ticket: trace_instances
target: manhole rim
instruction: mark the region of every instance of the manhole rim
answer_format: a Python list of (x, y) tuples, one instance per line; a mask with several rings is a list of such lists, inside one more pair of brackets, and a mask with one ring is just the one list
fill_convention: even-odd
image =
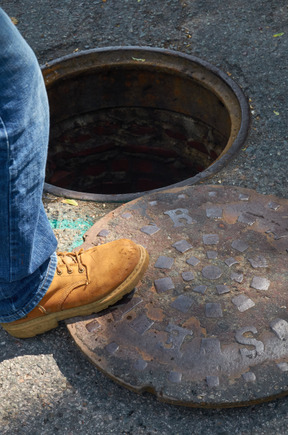
[[(99, 54), (128, 53), (127, 64), (133, 60), (141, 67), (142, 62), (139, 61), (146, 55), (158, 53), (167, 56), (171, 56), (172, 60), (179, 58), (190, 62), (196, 64), (210, 72), (223, 82), (235, 96), (239, 105), (241, 116), (239, 130), (235, 139), (229, 148), (223, 150), (218, 159), (203, 171), (182, 181), (155, 189), (145, 191), (121, 194), (111, 194), (91, 193), (72, 190), (59, 187), (46, 182), (44, 184), (44, 191), (56, 196), (101, 202), (126, 202), (140, 197), (144, 195), (169, 189), (176, 187), (191, 186), (207, 179), (213, 176), (226, 166), (233, 159), (244, 144), (249, 133), (250, 121), (250, 113), (249, 104), (245, 95), (240, 86), (225, 73), (217, 67), (209, 62), (193, 55), (187, 54), (179, 51), (145, 46), (110, 46), (112, 47), (97, 48), (85, 50), (58, 58), (41, 67), (47, 89), (53, 80), (64, 77), (57, 72), (57, 66), (61, 65), (61, 70), (65, 69), (65, 64), (76, 59), (86, 57), (92, 54)], [(86, 71), (80, 67), (76, 73)], [(134, 58), (133, 53), (143, 57)]]

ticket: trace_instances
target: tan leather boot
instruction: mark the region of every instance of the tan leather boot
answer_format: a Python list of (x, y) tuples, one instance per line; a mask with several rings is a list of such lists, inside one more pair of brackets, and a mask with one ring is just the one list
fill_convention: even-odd
[(58, 253), (57, 269), (53, 280), (45, 296), (40, 302), (26, 317), (16, 321), (2, 324), (3, 328), (13, 336), (19, 338), (28, 338), (45, 332), (58, 326), (58, 321), (77, 316), (83, 316), (98, 312), (115, 303), (134, 288), (143, 275), (148, 266), (149, 258), (147, 251), (142, 247), (129, 240), (123, 239), (95, 247), (86, 251)]

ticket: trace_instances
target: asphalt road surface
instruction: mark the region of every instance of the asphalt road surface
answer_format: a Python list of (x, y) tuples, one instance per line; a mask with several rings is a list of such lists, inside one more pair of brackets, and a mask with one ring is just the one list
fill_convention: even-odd
[[(57, 0), (4, 0), (0, 4), (15, 21), (19, 29), (35, 51), (40, 63), (46, 63), (58, 57), (78, 51), (98, 47), (130, 45), (152, 46), (173, 49), (201, 57), (223, 70), (241, 86), (251, 105), (251, 128), (245, 146), (228, 166), (214, 177), (209, 183), (247, 187), (258, 191), (287, 198), (288, 133), (287, 106), (288, 97), (287, 64), (288, 41), (287, 0), (260, 1), (180, 0), (100, 0), (93, 1)], [(288, 397), (268, 403), (242, 408), (215, 410), (184, 408), (161, 403), (149, 394), (139, 396), (117, 385), (95, 369), (77, 349), (63, 324), (57, 329), (34, 339), (20, 340), (11, 338), (0, 328), (0, 434), (7, 434), (124, 434), (246, 434), (286, 434), (288, 425)], [(105, 212), (102, 205), (95, 204), (94, 216), (101, 217)]]

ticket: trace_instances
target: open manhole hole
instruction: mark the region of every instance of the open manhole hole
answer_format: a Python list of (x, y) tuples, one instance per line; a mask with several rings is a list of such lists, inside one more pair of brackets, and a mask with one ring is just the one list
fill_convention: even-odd
[(249, 125), (249, 109), (243, 93), (231, 79), (215, 67), (197, 58), (176, 52), (158, 49), (131, 47), (90, 50), (56, 60), (43, 69), (51, 109), (51, 131), (46, 178), (46, 191), (62, 196), (100, 201), (126, 201), (140, 196), (145, 192), (178, 186), (191, 185), (216, 173), (228, 162), (244, 143)]

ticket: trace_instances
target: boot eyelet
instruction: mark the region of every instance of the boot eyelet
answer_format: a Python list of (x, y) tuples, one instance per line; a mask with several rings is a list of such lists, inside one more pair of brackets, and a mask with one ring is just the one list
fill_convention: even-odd
[(62, 275), (62, 271), (57, 271), (59, 270), (56, 271), (57, 275)]
[(68, 274), (72, 274), (73, 272), (73, 270), (71, 269), (69, 269), (67, 270)]
[(79, 273), (82, 273), (86, 270), (84, 268), (80, 268), (78, 269)]

